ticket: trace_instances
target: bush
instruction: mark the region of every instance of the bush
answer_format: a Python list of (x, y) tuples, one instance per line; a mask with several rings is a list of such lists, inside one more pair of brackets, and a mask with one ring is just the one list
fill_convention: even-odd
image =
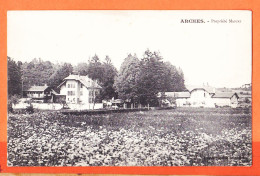
[(19, 102), (19, 98), (21, 98), (17, 95), (13, 95), (9, 97), (8, 98), (8, 112), (13, 112), (12, 104), (13, 106), (13, 104), (17, 104)]
[(32, 114), (34, 111), (33, 105), (31, 103), (30, 106), (26, 107), (26, 113)]

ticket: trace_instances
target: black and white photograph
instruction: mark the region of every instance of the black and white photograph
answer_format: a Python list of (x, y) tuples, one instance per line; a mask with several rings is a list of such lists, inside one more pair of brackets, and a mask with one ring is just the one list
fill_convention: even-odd
[(9, 167), (20, 166), (243, 166), (247, 167), (252, 166), (252, 17), (252, 12), (245, 10), (64, 10), (22, 11), (14, 10), (7, 12), (8, 100), (7, 163)]

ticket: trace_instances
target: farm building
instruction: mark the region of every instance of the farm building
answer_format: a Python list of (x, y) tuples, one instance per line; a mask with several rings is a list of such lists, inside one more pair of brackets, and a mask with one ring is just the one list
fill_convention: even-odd
[(207, 86), (204, 86), (202, 87), (188, 88), (188, 89), (190, 92), (190, 96), (189, 101), (192, 107), (214, 107), (214, 104), (212, 100), (212, 97), (215, 93), (215, 89), (211, 87)]
[(68, 77), (64, 78), (63, 82), (57, 87), (60, 88), (60, 95), (65, 95), (66, 97), (66, 103), (69, 104), (79, 104), (86, 105), (86, 107), (90, 107), (91, 104), (93, 106), (95, 99), (100, 92), (101, 88), (101, 86), (95, 81), (91, 79), (87, 76), (73, 75), (69, 75)]
[(162, 98), (169, 99), (169, 96), (170, 97), (174, 98), (178, 107), (188, 106), (195, 107), (221, 107), (226, 106), (233, 107), (237, 107), (238, 103), (238, 98), (239, 98), (237, 94), (233, 92), (216, 92), (214, 88), (208, 86), (204, 86), (202, 87), (189, 87), (187, 92), (168, 92), (157, 94)]
[(188, 101), (190, 97), (190, 92), (165, 92), (165, 97), (169, 97), (168, 98), (169, 103), (172, 103), (172, 101), (170, 101), (170, 97), (176, 98), (175, 99), (176, 105), (177, 107), (186, 106), (186, 105), (189, 106), (189, 101)]
[(45, 84), (44, 86), (33, 86), (28, 89), (29, 90), (23, 91), (23, 92), (26, 98), (30, 98), (34, 100), (34, 101), (45, 102), (54, 102), (54, 98), (57, 93), (52, 89)]
[(216, 107), (222, 107), (226, 106), (233, 107), (233, 108), (237, 107), (238, 103), (238, 98), (239, 98), (237, 94), (238, 93), (228, 92), (216, 92), (212, 97), (214, 103)]

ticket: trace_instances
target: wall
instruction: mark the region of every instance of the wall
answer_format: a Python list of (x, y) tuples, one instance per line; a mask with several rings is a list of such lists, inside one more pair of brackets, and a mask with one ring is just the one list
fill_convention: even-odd
[(176, 102), (177, 107), (188, 106), (190, 105), (188, 105), (189, 101), (189, 98), (178, 98), (177, 97)]
[(231, 103), (230, 98), (213, 98), (214, 104), (218, 105), (216, 106), (222, 106), (220, 107), (225, 106), (231, 106)]
[[(91, 103), (89, 104), (68, 104), (69, 108), (72, 110), (84, 110), (93, 109), (93, 105), (95, 104)], [(101, 103), (96, 103), (94, 107), (94, 109), (99, 109), (103, 108), (103, 104)]]
[[(46, 110), (58, 110), (62, 109), (63, 105), (62, 104), (54, 103), (32, 103), (33, 107), (33, 108), (37, 109)], [(25, 108), (31, 105), (27, 103), (21, 103), (14, 105), (14, 104), (12, 105), (13, 109), (27, 109)]]
[(202, 107), (200, 106), (207, 107), (215, 107), (210, 94), (206, 91), (202, 89), (196, 89), (192, 91), (189, 99), (190, 102), (192, 107)]

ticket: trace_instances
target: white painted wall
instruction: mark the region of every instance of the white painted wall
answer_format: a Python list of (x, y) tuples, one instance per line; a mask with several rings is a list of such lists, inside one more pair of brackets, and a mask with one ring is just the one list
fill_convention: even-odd
[(202, 89), (196, 89), (192, 91), (190, 97), (189, 101), (190, 101), (192, 107), (201, 107), (199, 106), (208, 107), (214, 107), (214, 103), (213, 102), (210, 94), (206, 91)]
[[(67, 80), (65, 84), (61, 86), (60, 90), (60, 94), (65, 95), (66, 95), (66, 102), (72, 110), (73, 109), (77, 108), (80, 109), (93, 109), (93, 105), (94, 104), (89, 102), (89, 94), (90, 90), (94, 90), (93, 89), (89, 89), (83, 85), (81, 89), (81, 84), (79, 81), (73, 80)], [(68, 91), (75, 91), (75, 95), (74, 96), (68, 95)], [(74, 84), (75, 86), (75, 88), (68, 88), (68, 84)], [(101, 108), (101, 106), (96, 103), (95, 107), (94, 108)], [(79, 93), (82, 92), (82, 95)], [(94, 89), (96, 90), (98, 90), (99, 89)], [(80, 104), (81, 105), (76, 105), (78, 104)], [(74, 103), (75, 105), (73, 105)], [(103, 108), (103, 105), (102, 106)]]
[(190, 98), (177, 98), (176, 101), (176, 106), (178, 107), (187, 106), (188, 103)]

